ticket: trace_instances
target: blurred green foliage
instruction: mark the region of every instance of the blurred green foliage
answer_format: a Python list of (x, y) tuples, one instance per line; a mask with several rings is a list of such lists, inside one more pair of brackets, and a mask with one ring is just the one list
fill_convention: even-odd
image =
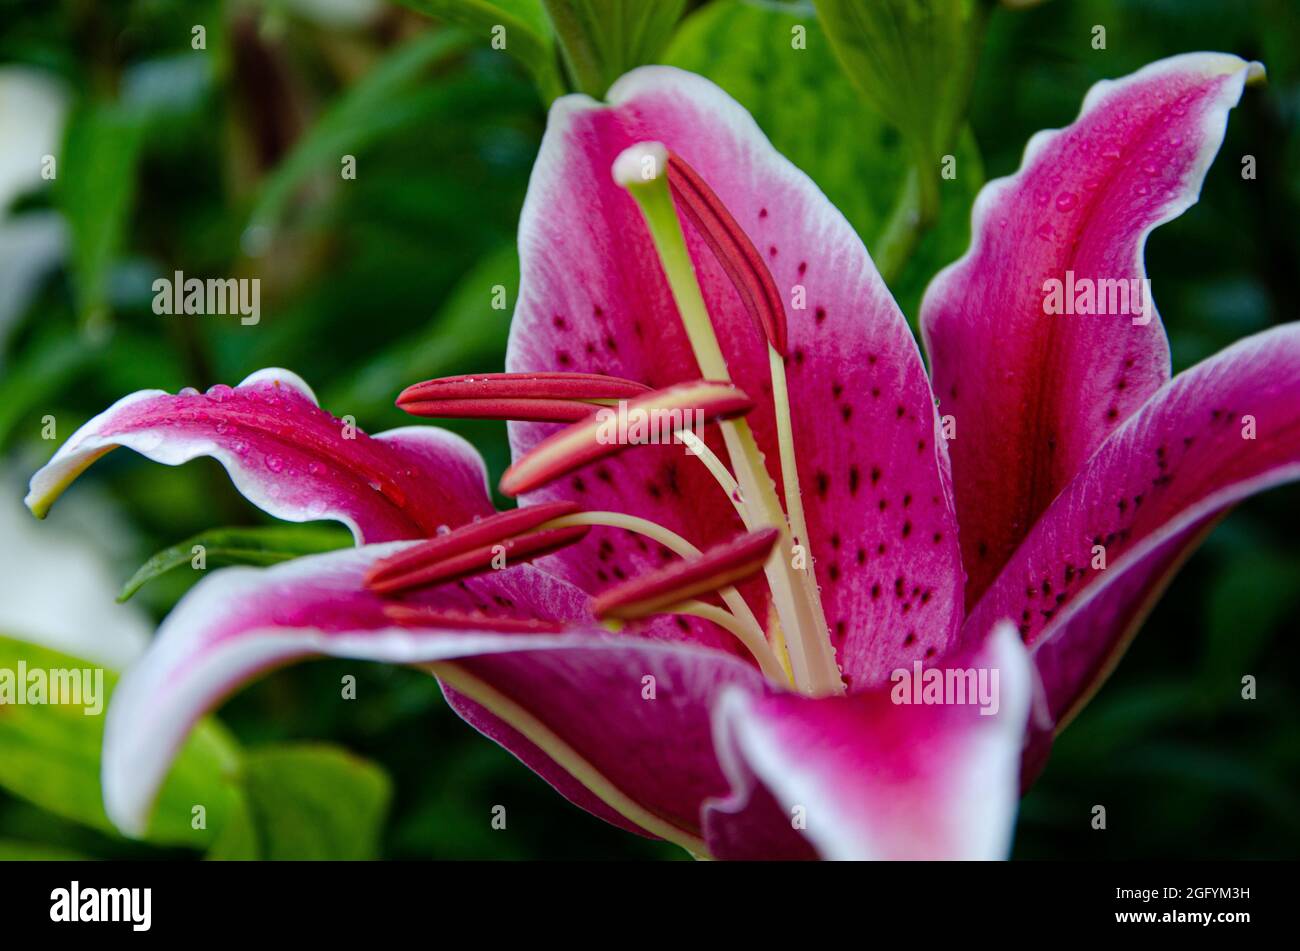
[[(66, 256), (10, 328), (0, 328), (0, 450), (25, 476), (49, 455), (40, 420), (53, 413), (63, 435), (126, 392), (235, 381), (266, 365), (301, 372), (331, 409), (374, 431), (409, 422), (391, 403), (400, 387), (427, 376), (501, 368), (509, 316), (488, 303), (497, 284), (513, 303), (518, 284), (515, 227), (550, 101), (576, 78), (540, 0), (241, 0), (7, 3), (0, 64), (34, 66), (60, 78), (71, 98), (57, 186), (22, 195), (14, 214), (57, 209), (69, 229)], [(1291, 0), (1056, 0), (1026, 10), (984, 9), (968, 119), (953, 126), (958, 177), (940, 181), (932, 226), (910, 231), (919, 200), (909, 131), (836, 60), (810, 2), (693, 1), (660, 55), (611, 46), (629, 66), (647, 56), (706, 74), (747, 106), (780, 150), (815, 178), (882, 262), (911, 321), (927, 279), (966, 247), (970, 204), (983, 180), (1012, 172), (1031, 133), (1071, 121), (1089, 85), (1181, 51), (1218, 48), (1266, 62), (1270, 83), (1245, 95), (1197, 207), (1151, 236), (1147, 261), (1179, 370), (1246, 334), (1299, 315), (1300, 11)], [(99, 805), (96, 751), (101, 721), (49, 708), (0, 717), (0, 857), (199, 857), (684, 857), (672, 848), (623, 834), (577, 810), (448, 711), (430, 677), (410, 670), (328, 660), (277, 672), (235, 697), (189, 743), (150, 842), (128, 842), (110, 828)], [(1023, 803), (1015, 854), (1026, 857), (1294, 857), (1300, 844), (1300, 647), (1295, 636), (1300, 584), (1300, 494), (1294, 486), (1252, 500), (1225, 521), (1172, 584), (1112, 680), (1062, 737), (1047, 770)], [(326, 536), (281, 545), (209, 460), (170, 470), (122, 453), (104, 459), (88, 477), (127, 518), (136, 559), (116, 566), (120, 584), (158, 551), (135, 601), (161, 618), (198, 573), (163, 570), (221, 525), (230, 561), (292, 555), (293, 544), (334, 545)], [(261, 278), (262, 322), (162, 320), (150, 311), (152, 278), (177, 270)], [(452, 425), (481, 448), (495, 477), (509, 461), (502, 425), (467, 422)], [(188, 821), (193, 783), (224, 790), (200, 833)], [(1240, 700), (1242, 674), (1259, 678), (1259, 700)], [(508, 803), (509, 831), (492, 830), (490, 809)], [(1107, 806), (1108, 832), (1089, 828), (1092, 805)], [(1239, 161), (1255, 155), (1259, 178), (1244, 183)], [(355, 156), (356, 179), (340, 178), (340, 155)], [(791, 53), (793, 27), (805, 27), (807, 50)], [(512, 41), (494, 49), (492, 27), (504, 23)], [(339, 684), (355, 676), (357, 700), (342, 700)], [(1096, 24), (1107, 27), (1106, 50), (1090, 45)], [(927, 126), (925, 152), (947, 134)], [(206, 46), (193, 49), (193, 27), (202, 24)]]

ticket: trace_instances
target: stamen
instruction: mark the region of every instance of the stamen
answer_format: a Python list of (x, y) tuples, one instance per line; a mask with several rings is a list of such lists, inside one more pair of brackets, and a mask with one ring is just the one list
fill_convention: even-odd
[(723, 203), (699, 174), (678, 155), (670, 153), (667, 160), (669, 184), (679, 207), (693, 223), (732, 282), (749, 314), (770, 345), (781, 356), (785, 356), (787, 338), (784, 306), (775, 282), (757, 249)]
[(784, 361), (787, 344), (787, 329), (784, 304), (770, 271), (752, 242), (721, 200), (702, 177), (677, 154), (668, 155), (668, 179), (678, 205), (705, 239), (734, 286), (751, 317), (764, 333), (769, 344), (769, 354), (786, 508), (796, 540), (806, 547), (809, 543), (795, 462)]
[[(801, 491), (794, 446), (787, 378), (782, 355), (773, 347), (769, 347), (770, 376), (773, 386), (773, 401), (784, 495), (792, 530), (798, 543), (807, 549), (810, 544), (802, 502)], [(812, 559), (809, 557), (807, 574), (812, 575)]]
[(549, 520), (578, 511), (579, 507), (571, 502), (551, 502), (507, 511), (464, 525), (449, 533), (422, 542), (374, 564), (364, 576), (364, 585), (374, 592), (387, 595), (415, 588), (454, 580), (490, 569), (504, 555), (508, 564), (531, 560), (580, 540), (587, 532), (587, 528), (536, 529)]
[(617, 414), (611, 410), (598, 412), (546, 438), (514, 463), (502, 477), (499, 487), (503, 495), (516, 496), (550, 482), (584, 465), (621, 452), (637, 444), (624, 438), (617, 431), (618, 420), (644, 415), (650, 422), (646, 435), (659, 433), (658, 421), (667, 421), (671, 438), (694, 420), (690, 418), (698, 411), (706, 422), (736, 417), (750, 411), (754, 403), (733, 384), (697, 381), (667, 387), (626, 403)]
[(492, 373), (434, 379), (407, 387), (397, 398), (396, 405), (411, 414), (425, 417), (482, 418), (548, 422), (575, 422), (586, 417), (607, 401), (636, 398), (650, 391), (649, 387), (635, 381), (598, 374), (555, 372), (551, 373)]
[[(750, 429), (742, 419), (721, 426), (731, 461), (747, 507), (752, 513), (745, 523), (781, 525), (780, 556), (771, 560), (766, 568), (769, 584), (787, 642), (791, 666), (800, 691), (817, 696), (844, 692), (820, 599), (810, 573), (795, 570), (793, 544), (775, 488)], [(660, 143), (641, 143), (624, 151), (614, 163), (613, 176), (637, 200), (649, 229), (685, 329), (703, 375), (724, 380), (730, 376), (705, 305), (668, 186), (668, 152)], [(782, 462), (782, 474), (794, 468), (792, 463)], [(776, 351), (775, 341), (769, 340), (769, 348)]]
[(493, 616), (479, 613), (442, 610), (426, 606), (392, 603), (383, 605), (382, 612), (392, 622), (404, 627), (418, 627), (441, 628), (456, 630), (489, 630), (507, 633), (561, 633), (570, 627), (562, 623), (531, 618)]
[(741, 581), (761, 571), (780, 535), (776, 528), (767, 528), (706, 550), (698, 557), (675, 562), (657, 571), (650, 571), (605, 591), (593, 599), (592, 611), (599, 618), (635, 619), (662, 612), (666, 608)]
[(712, 622), (732, 634), (746, 647), (770, 682), (782, 685), (790, 685), (791, 681), (788, 673), (782, 666), (775, 653), (764, 637), (761, 630), (746, 624), (729, 612), (703, 601), (689, 600), (673, 607), (664, 613), (693, 616)]
[[(623, 513), (603, 511), (584, 511), (560, 517), (546, 523), (544, 527), (551, 528), (573, 525), (601, 526), (621, 529), (642, 535), (665, 547), (681, 558), (697, 558), (703, 553), (686, 539), (657, 523), (644, 518)], [(719, 588), (718, 593), (731, 612), (742, 622), (761, 633), (763, 629), (747, 603), (734, 586)]]

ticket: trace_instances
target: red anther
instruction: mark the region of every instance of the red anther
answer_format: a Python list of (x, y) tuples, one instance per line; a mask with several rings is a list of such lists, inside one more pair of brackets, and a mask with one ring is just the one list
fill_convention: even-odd
[(536, 527), (552, 519), (577, 512), (580, 507), (571, 502), (561, 501), (522, 507), (463, 525), (449, 533), (426, 540), (372, 565), (364, 577), (366, 588), (381, 594), (390, 594), (430, 584), (452, 580), (491, 568), (494, 557), (500, 554), (494, 547), (502, 544), (508, 564), (533, 559), (579, 540), (588, 530), (587, 525), (533, 532)]
[(499, 487), (503, 494), (515, 496), (550, 482), (584, 465), (623, 451), (637, 443), (606, 437), (607, 431), (621, 414), (632, 416), (645, 413), (651, 424), (648, 428), (658, 434), (660, 427), (654, 420), (672, 419), (674, 412), (684, 424), (676, 429), (690, 428), (693, 421), (685, 416), (698, 410), (704, 423), (743, 415), (753, 409), (753, 403), (740, 389), (729, 383), (693, 381), (650, 392), (617, 408), (606, 407), (545, 439), (514, 463), (502, 477)]
[(697, 172), (676, 154), (670, 154), (668, 161), (668, 182), (678, 205), (704, 238), (736, 289), (749, 314), (774, 349), (782, 356), (786, 355), (787, 333), (784, 305), (774, 280), (760, 253), (717, 195)]
[(561, 372), (495, 373), (467, 375), (430, 380), (407, 387), (397, 398), (396, 405), (415, 416), (455, 418), (483, 418), (551, 422), (575, 422), (596, 411), (597, 401), (635, 398), (649, 391), (649, 387), (635, 381), (598, 374)]
[(696, 597), (742, 581), (761, 571), (780, 535), (777, 528), (766, 528), (713, 547), (694, 558), (676, 561), (661, 569), (646, 573), (605, 591), (593, 599), (592, 612), (599, 618), (635, 619), (658, 613)]

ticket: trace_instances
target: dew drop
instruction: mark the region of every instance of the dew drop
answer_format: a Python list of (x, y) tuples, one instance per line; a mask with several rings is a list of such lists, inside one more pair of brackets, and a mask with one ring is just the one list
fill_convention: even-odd
[(1057, 196), (1055, 205), (1058, 211), (1063, 212), (1067, 212), (1074, 208), (1077, 204), (1077, 197), (1073, 192), (1062, 192)]
[(229, 386), (225, 384), (217, 384), (209, 388), (206, 395), (218, 402), (222, 402), (233, 393), (233, 389)]
[(280, 457), (273, 455), (268, 455), (265, 459), (265, 465), (271, 472), (278, 473), (284, 468), (284, 462)]

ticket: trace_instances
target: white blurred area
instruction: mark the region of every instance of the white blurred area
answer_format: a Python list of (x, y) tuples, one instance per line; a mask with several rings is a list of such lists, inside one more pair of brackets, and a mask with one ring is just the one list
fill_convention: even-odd
[(62, 259), (67, 240), (64, 224), (58, 213), (46, 209), (13, 214), (12, 205), (23, 194), (50, 185), (41, 176), (45, 156), (53, 155), (57, 162), (68, 105), (68, 92), (54, 74), (24, 66), (0, 67), (0, 369), (4, 366), (9, 334), (13, 322), (22, 315), (40, 282)]
[(0, 635), (48, 647), (119, 671), (139, 653), (147, 642), (153, 627), (144, 613), (132, 604), (114, 602), (124, 577), (119, 566), (130, 564), (129, 531), (112, 516), (110, 507), (90, 493), (81, 492), (62, 500), (45, 522), (38, 522), (21, 502), (25, 481), (19, 473), (0, 473)]
[[(143, 649), (152, 627), (148, 619), (136, 606), (115, 604), (122, 573), (115, 565), (128, 564), (131, 554), (127, 527), (112, 522), (111, 509), (87, 492), (68, 499), (43, 525), (21, 504), (29, 471), (0, 471), (0, 635), (39, 644), (113, 669), (121, 669)], [(13, 213), (13, 203), (23, 195), (52, 184), (41, 177), (45, 155), (58, 157), (68, 105), (68, 93), (53, 74), (27, 67), (0, 67), (0, 373), (4, 366), (10, 327), (24, 312), (41, 281), (61, 262), (66, 244), (66, 232), (59, 213), (47, 209)]]

